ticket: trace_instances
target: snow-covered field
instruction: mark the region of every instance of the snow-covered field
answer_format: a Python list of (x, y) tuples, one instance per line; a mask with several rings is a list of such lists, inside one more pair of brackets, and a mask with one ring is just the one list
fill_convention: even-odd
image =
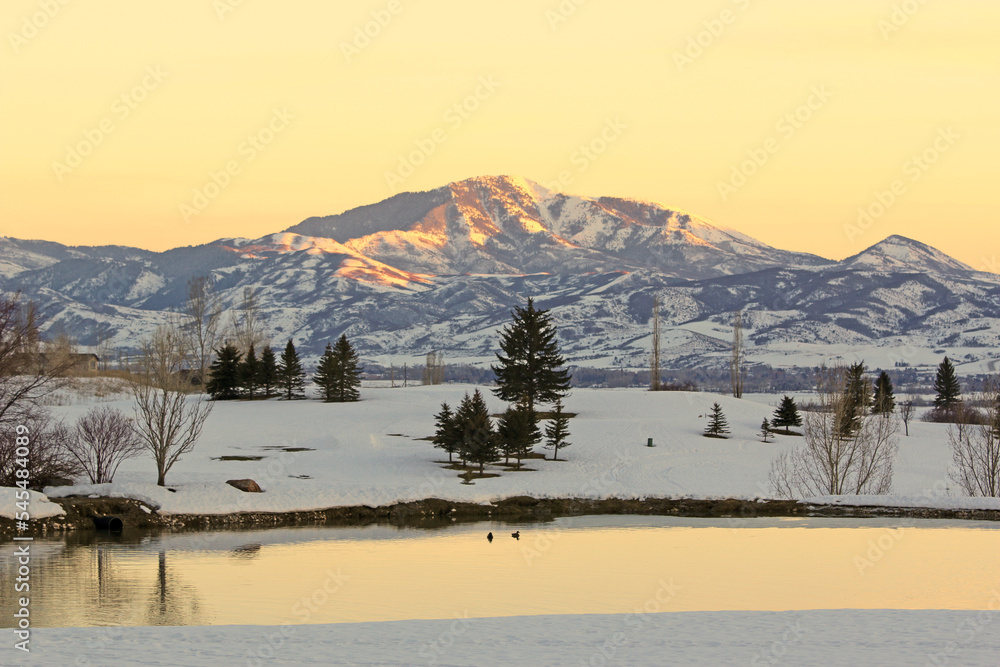
[[(444, 400), (454, 407), (472, 387), (467, 384), (401, 388), (364, 388), (360, 403), (325, 404), (316, 400), (217, 402), (196, 449), (175, 465), (166, 478), (171, 491), (155, 485), (155, 466), (147, 456), (124, 462), (113, 485), (64, 487), (47, 491), (52, 498), (76, 493), (127, 496), (144, 500), (168, 513), (227, 513), (237, 511), (294, 511), (360, 504), (374, 506), (430, 497), (479, 502), (517, 495), (540, 497), (773, 497), (767, 481), (771, 460), (784, 448), (801, 445), (800, 437), (779, 436), (766, 445), (757, 434), (762, 420), (771, 416), (780, 396), (756, 396), (742, 400), (708, 393), (652, 392), (636, 389), (575, 389), (565, 405), (578, 415), (570, 423), (572, 445), (559, 453), (566, 461), (527, 460), (533, 471), (509, 472), (467, 485), (437, 462), (447, 456), (422, 438), (434, 433), (434, 415)], [(901, 431), (894, 492), (912, 504), (996, 508), (995, 500), (946, 499), (961, 495), (947, 477), (950, 458), (944, 425), (912, 421), (908, 438)], [(715, 401), (721, 403), (733, 434), (729, 440), (702, 438), (706, 412)], [(235, 478), (254, 478), (266, 492), (261, 494), (245, 494), (224, 483)], [(86, 403), (52, 408), (70, 422), (87, 410)], [(490, 411), (498, 412), (505, 406), (483, 387)], [(262, 457), (253, 461), (216, 460), (225, 456)], [(124, 400), (111, 403), (130, 413), (132, 404)], [(644, 446), (651, 437), (655, 447)]]
[(0, 665), (150, 665), (196, 667), (276, 665), (519, 665), (530, 666), (557, 665), (752, 665), (843, 666), (866, 665), (995, 665), (1000, 651), (1000, 635), (994, 629), (1000, 597), (990, 611), (821, 610), (776, 612), (707, 612), (542, 616), (320, 625), (94, 628), (41, 629), (33, 631), (31, 655), (14, 650), (7, 641), (0, 649)]

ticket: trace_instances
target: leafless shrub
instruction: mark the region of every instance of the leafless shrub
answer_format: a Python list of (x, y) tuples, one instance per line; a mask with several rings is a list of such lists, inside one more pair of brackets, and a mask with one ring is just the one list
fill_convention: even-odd
[[(888, 494), (892, 487), (893, 465), (898, 450), (897, 441), (898, 424), (895, 419), (869, 414), (865, 408), (857, 409), (848, 398), (843, 368), (821, 370), (818, 385), (819, 410), (804, 414), (804, 445), (784, 452), (773, 461), (769, 477), (772, 490), (780, 497), (802, 497), (814, 495), (873, 494)], [(842, 424), (852, 423), (852, 429), (846, 434)]]
[(981, 400), (986, 407), (986, 413), (981, 415), (980, 423), (957, 422), (948, 427), (948, 438), (952, 453), (953, 468), (950, 472), (951, 479), (957, 483), (971, 496), (1000, 497), (1000, 377), (987, 383), (987, 387)]
[(77, 421), (74, 437), (69, 440), (68, 447), (71, 454), (78, 462), (93, 484), (111, 483), (122, 461), (139, 455), (143, 450), (143, 445), (133, 429), (131, 421), (119, 410), (107, 406), (92, 409)]
[(19, 425), (26, 426), (29, 442), (26, 446), (27, 456), (17, 457), (17, 431), (13, 428), (0, 428), (0, 486), (15, 486), (19, 478), (16, 473), (20, 469), (28, 469), (28, 486), (33, 489), (40, 490), (47, 486), (63, 483), (70, 483), (81, 474), (81, 467), (69, 451), (69, 444), (75, 435), (64, 423), (54, 420), (48, 412), (38, 408), (21, 414)]

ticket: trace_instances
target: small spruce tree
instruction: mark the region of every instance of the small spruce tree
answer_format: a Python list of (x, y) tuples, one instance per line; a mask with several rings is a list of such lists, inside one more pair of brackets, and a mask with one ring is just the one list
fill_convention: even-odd
[(880, 414), (887, 417), (895, 411), (895, 402), (892, 382), (887, 372), (882, 371), (876, 381), (874, 388), (874, 399), (872, 409), (873, 414)]
[(514, 407), (508, 407), (501, 417), (497, 429), (498, 445), (505, 458), (505, 464), (511, 456), (516, 459), (518, 467), (522, 466), (521, 462), (532, 450), (533, 446), (541, 441), (541, 435), (537, 427), (537, 418), (536, 413), (525, 406), (518, 406)]
[(769, 423), (767, 419), (764, 419), (761, 426), (761, 430), (760, 434), (766, 444), (768, 439), (772, 435)]
[(471, 398), (467, 393), (456, 413), (462, 436), (460, 454), (463, 461), (467, 461), (478, 465), (480, 474), (484, 473), (484, 464), (497, 461), (499, 457), (494, 429), (482, 394), (477, 388)]
[(254, 398), (258, 387), (260, 370), (260, 364), (255, 352), (254, 343), (250, 343), (246, 354), (240, 365), (239, 372), (240, 384), (246, 396), (252, 399)]
[(455, 415), (448, 404), (444, 402), (441, 407), (441, 411), (435, 417), (436, 429), (432, 441), (436, 448), (440, 448), (447, 452), (449, 464), (453, 461), (453, 454), (460, 451), (462, 434)]
[(278, 372), (278, 367), (276, 358), (273, 349), (268, 345), (263, 350), (260, 356), (259, 365), (258, 383), (263, 392), (265, 397), (269, 397), (273, 396), (277, 384)]
[(227, 342), (216, 351), (216, 358), (210, 366), (210, 379), (206, 386), (206, 390), (211, 396), (213, 400), (231, 400), (239, 397), (241, 355), (237, 348), (231, 343)]
[(289, 339), (283, 352), (278, 367), (278, 374), (277, 385), (281, 393), (287, 400), (291, 400), (304, 397), (305, 374), (297, 352), (291, 339)]
[(709, 423), (704, 432), (705, 437), (713, 437), (724, 438), (729, 435), (728, 424), (721, 407), (718, 403), (714, 403), (709, 418)]
[(563, 411), (563, 406), (561, 400), (556, 400), (553, 410), (553, 416), (549, 421), (545, 429), (545, 447), (553, 450), (553, 460), (556, 460), (560, 449), (570, 446), (572, 444), (565, 439), (569, 436), (568, 426), (569, 420)]
[(949, 411), (955, 408), (961, 400), (961, 388), (955, 372), (954, 366), (946, 356), (938, 367), (934, 388), (937, 394), (934, 400), (934, 407), (940, 411)]
[(837, 427), (841, 437), (848, 438), (853, 437), (860, 426), (862, 418), (868, 411), (871, 405), (871, 387), (866, 378), (866, 369), (863, 361), (854, 363), (845, 370), (844, 381), (844, 398), (845, 404), (842, 412), (838, 413), (840, 417)]
[(771, 424), (773, 428), (784, 428), (786, 434), (790, 433), (790, 427), (801, 427), (803, 422), (794, 399), (788, 395), (784, 395), (778, 407), (775, 411)]
[(311, 381), (320, 387), (322, 397), (325, 402), (333, 402), (338, 400), (337, 382), (338, 370), (338, 363), (330, 344), (328, 343), (322, 356), (318, 364), (317, 369)]

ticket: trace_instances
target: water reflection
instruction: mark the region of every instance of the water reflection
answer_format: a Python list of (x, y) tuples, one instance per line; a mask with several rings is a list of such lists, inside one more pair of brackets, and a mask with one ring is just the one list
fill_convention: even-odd
[[(36, 542), (33, 547), (32, 612), (36, 626), (244, 624), (314, 623), (566, 613), (628, 613), (655, 606), (662, 611), (831, 609), (835, 608), (984, 609), (1000, 584), (1000, 531), (991, 523), (925, 522), (903, 528), (887, 523), (829, 519), (740, 521), (621, 517), (584, 517), (553, 524), (504, 525), (484, 523), (431, 532), (374, 527), (361, 529), (292, 529), (151, 536), (132, 534), (115, 538), (74, 536), (65, 542)], [(0, 586), (12, 591), (12, 559), (4, 557)], [(0, 611), (8, 628), (14, 601), (5, 593)], [(498, 536), (491, 544), (485, 539), (489, 530)], [(520, 527), (520, 541), (508, 536)]]

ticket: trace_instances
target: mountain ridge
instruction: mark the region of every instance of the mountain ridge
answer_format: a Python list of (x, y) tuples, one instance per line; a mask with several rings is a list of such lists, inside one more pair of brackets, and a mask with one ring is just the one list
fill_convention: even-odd
[(266, 307), (263, 319), (276, 340), (295, 339), (307, 355), (318, 355), (327, 340), (346, 332), (369, 359), (388, 354), (419, 356), (434, 348), (464, 360), (491, 359), (497, 330), (527, 295), (554, 312), (569, 359), (579, 364), (645, 363), (653, 296), (661, 296), (665, 363), (724, 365), (733, 310), (744, 309), (751, 357), (759, 363), (807, 365), (830, 354), (854, 354), (856, 349), (891, 350), (903, 360), (947, 348), (961, 364), (992, 359), (1000, 341), (1000, 276), (980, 273), (926, 244), (895, 234), (841, 261), (779, 249), (675, 207), (628, 198), (563, 195), (521, 177), (495, 176), (461, 180), (424, 193), (404, 193), (332, 216), (311, 217), (280, 231), (254, 239), (238, 237), (157, 252), (118, 246), (86, 247), (0, 237), (0, 287), (9, 292), (20, 290), (40, 304), (51, 331), (65, 331), (87, 345), (111, 331), (115, 346), (132, 347), (171, 311), (181, 309), (190, 277), (211, 274), (226, 307), (235, 308), (246, 286), (257, 288)]

